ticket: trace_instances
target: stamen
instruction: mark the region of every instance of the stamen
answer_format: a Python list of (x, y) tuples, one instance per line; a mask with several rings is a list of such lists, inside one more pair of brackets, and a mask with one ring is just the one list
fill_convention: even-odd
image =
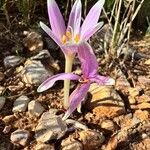
[(64, 34), (61, 39), (61, 40), (64, 45), (67, 41), (67, 38)]
[(77, 44), (79, 42), (80, 38), (79, 34), (76, 34), (74, 38), (74, 40)]
[(70, 31), (66, 31), (66, 35), (70, 40), (72, 36), (72, 35)]

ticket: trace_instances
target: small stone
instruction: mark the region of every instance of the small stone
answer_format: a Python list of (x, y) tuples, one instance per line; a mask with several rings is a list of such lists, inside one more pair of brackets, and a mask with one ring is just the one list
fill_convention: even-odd
[(0, 86), (0, 94), (1, 96), (4, 92), (6, 88), (2, 86)]
[(15, 113), (16, 112), (22, 112), (26, 111), (26, 110), (28, 106), (28, 104), (30, 100), (27, 96), (21, 95), (23, 96), (18, 97), (15, 101), (14, 103), (13, 110), (11, 110)]
[(70, 136), (68, 138), (64, 139), (61, 143), (62, 148), (60, 149), (65, 150), (83, 150), (83, 148), (82, 143), (74, 139)]
[(137, 103), (140, 104), (141, 103), (145, 103), (146, 102), (147, 103), (148, 102), (149, 104), (150, 100), (150, 96), (144, 94), (136, 98)]
[(3, 133), (6, 134), (8, 134), (10, 131), (12, 127), (10, 126), (12, 125), (7, 125), (9, 126), (5, 126), (4, 130), (3, 128)]
[(45, 112), (41, 117), (37, 126), (35, 130), (35, 137), (38, 142), (46, 143), (47, 142), (53, 139), (59, 139), (65, 134), (67, 130), (67, 126), (65, 122), (63, 121), (61, 117), (57, 116), (51, 115), (51, 113), (47, 112)]
[(48, 78), (48, 77), (53, 75), (53, 72), (46, 69), (43, 64), (39, 61), (31, 60), (27, 60), (25, 63), (25, 65), (23, 69), (21, 75), (22, 73), (22, 78), (25, 83), (28, 84), (41, 84), (44, 80)]
[(26, 32), (26, 36), (27, 35), (24, 39), (23, 42), (25, 47), (27, 47), (29, 51), (35, 52), (39, 51), (43, 49), (43, 45), (42, 36), (38, 33), (33, 31), (31, 32)]
[(13, 115), (7, 115), (9, 116), (5, 116), (3, 119), (3, 121), (6, 122), (4, 123), (8, 125), (13, 122), (15, 122), (13, 121), (17, 118)]
[(128, 98), (129, 100), (129, 102), (132, 106), (132, 104), (136, 104), (136, 99), (133, 97), (129, 96)]
[(19, 129), (15, 131), (11, 134), (10, 138), (13, 143), (19, 144), (23, 146), (25, 146), (27, 143), (29, 139), (30, 135), (30, 134), (27, 130), (23, 130)]
[(111, 120), (107, 120), (109, 119), (102, 121), (101, 126), (101, 128), (109, 131), (115, 131), (117, 128), (115, 123)]
[(144, 64), (146, 65), (150, 65), (150, 59), (149, 59), (145, 61)]
[(8, 56), (4, 58), (4, 66), (7, 68), (16, 67), (16, 66), (21, 64), (24, 60), (22, 57), (13, 55), (12, 56)]
[(1, 96), (0, 97), (0, 111), (2, 109), (5, 103), (6, 99), (5, 97)]
[(149, 119), (150, 115), (148, 111), (146, 110), (136, 110), (134, 114), (134, 118), (135, 117), (141, 121), (142, 122)]
[(129, 91), (129, 95), (134, 98), (135, 97), (139, 95), (140, 89), (138, 88), (133, 88), (131, 87), (127, 90)]
[(4, 73), (0, 72), (0, 81), (2, 81), (5, 77)]
[(38, 143), (35, 148), (35, 150), (55, 150), (54, 146), (48, 144)]
[(140, 84), (146, 86), (147, 87), (148, 86), (149, 88), (150, 84), (150, 78), (147, 76), (138, 76), (138, 80)]
[(44, 108), (38, 101), (32, 100), (33, 101), (29, 102), (28, 106), (28, 110), (30, 115), (38, 117), (43, 113), (44, 109)]
[(104, 118), (102, 117), (112, 118), (116, 116), (118, 116), (125, 113), (125, 110), (123, 100), (121, 98), (113, 88), (108, 86), (100, 86), (95, 83), (93, 83), (90, 87), (89, 91), (91, 94), (92, 95), (91, 102), (90, 101), (87, 105), (86, 104), (87, 108), (92, 109), (93, 113), (96, 117), (97, 118)]
[(80, 135), (79, 139), (82, 143), (83, 145), (83, 149), (89, 150), (100, 149), (100, 148), (102, 145), (102, 144), (105, 140), (105, 138), (102, 133), (101, 133), (94, 131), (90, 130), (87, 130), (79, 132), (79, 137)]

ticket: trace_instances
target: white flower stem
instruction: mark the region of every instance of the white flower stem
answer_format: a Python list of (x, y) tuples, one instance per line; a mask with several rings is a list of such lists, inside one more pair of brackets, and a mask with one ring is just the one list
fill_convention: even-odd
[[(64, 80), (64, 108), (67, 109), (69, 105), (69, 100), (68, 102), (69, 97), (70, 85), (70, 80)], [(74, 55), (70, 56), (65, 56), (65, 73), (71, 73), (72, 72), (72, 68), (74, 57)]]

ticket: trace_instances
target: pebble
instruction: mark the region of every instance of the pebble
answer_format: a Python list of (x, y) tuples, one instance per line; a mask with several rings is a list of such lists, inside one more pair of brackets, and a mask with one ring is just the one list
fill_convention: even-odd
[(28, 111), (31, 116), (39, 117), (43, 112), (45, 110), (43, 106), (37, 101), (35, 100), (33, 100), (29, 102), (28, 107)]
[(8, 125), (13, 122), (16, 118), (14, 115), (7, 115), (9, 116), (5, 116), (3, 119), (3, 121), (6, 122), (4, 123)]
[(118, 116), (125, 113), (125, 109), (123, 101), (119, 95), (112, 87), (108, 86), (100, 86), (95, 83), (93, 83), (90, 87), (89, 92), (90, 92), (92, 96), (91, 95), (91, 100), (88, 104), (88, 100), (86, 107), (91, 110), (92, 108), (93, 113), (96, 117), (98, 119), (105, 117), (110, 118), (114, 118), (112, 117)]
[(61, 145), (61, 149), (64, 150), (83, 150), (83, 148), (82, 143), (74, 139), (70, 136), (69, 137), (63, 140), (62, 139)]
[(135, 97), (139, 95), (140, 91), (140, 89), (138, 88), (133, 88), (131, 87), (127, 90), (129, 91), (129, 95), (134, 98)]
[(30, 135), (29, 131), (25, 130), (17, 129), (19, 130), (17, 130), (12, 133), (11, 134), (10, 138), (13, 143), (19, 144), (23, 146), (25, 146), (27, 143), (30, 137)]
[(28, 104), (30, 100), (27, 96), (23, 95), (19, 97), (15, 100), (14, 105), (12, 110), (14, 113), (17, 112), (22, 112), (26, 111), (26, 110), (28, 106)]
[(5, 97), (1, 96), (0, 97), (0, 111), (2, 109), (5, 103), (6, 99)]
[(149, 59), (145, 61), (144, 64), (146, 65), (150, 65), (150, 59)]
[(24, 31), (24, 35), (26, 35), (26, 36), (23, 41), (24, 46), (28, 48), (28, 50), (32, 52), (36, 52), (42, 50), (43, 49), (43, 45), (42, 36), (38, 33), (34, 31), (30, 32), (26, 31)]
[(25, 63), (25, 65), (23, 69), (21, 75), (22, 73), (22, 78), (25, 83), (28, 84), (40, 84), (50, 76), (52, 76), (54, 74), (52, 70), (47, 70), (44, 66), (40, 61), (31, 60), (27, 60)]
[(7, 68), (16, 67), (16, 66), (21, 64), (24, 60), (22, 57), (13, 55), (12, 56), (8, 56), (4, 58), (4, 64), (5, 68)]
[(62, 117), (58, 116), (54, 116), (49, 112), (45, 112), (41, 117), (37, 126), (35, 130), (35, 137), (38, 142), (40, 142), (45, 143), (50, 141), (54, 139), (56, 140), (61, 138), (66, 132), (67, 131), (67, 127), (66, 123), (62, 120)]
[(100, 149), (100, 146), (101, 148), (103, 142), (105, 141), (105, 137), (104, 136), (101, 132), (97, 132), (92, 130), (87, 130), (79, 132), (79, 137), (80, 135), (79, 139), (82, 143), (83, 145), (83, 149), (89, 150)]
[(54, 146), (50, 145), (51, 144), (38, 143), (35, 148), (35, 150), (55, 150)]
[(101, 128), (109, 131), (114, 131), (118, 128), (117, 127), (113, 121), (111, 120), (106, 119), (108, 120), (103, 120), (101, 124)]

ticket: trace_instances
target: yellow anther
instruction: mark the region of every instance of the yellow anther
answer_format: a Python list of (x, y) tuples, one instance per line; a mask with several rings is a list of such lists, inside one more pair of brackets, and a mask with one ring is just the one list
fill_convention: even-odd
[(64, 45), (67, 41), (67, 37), (64, 35), (63, 35), (61, 40)]
[(66, 31), (66, 35), (69, 39), (73, 36), (72, 35), (70, 31)]
[(79, 42), (80, 38), (79, 34), (76, 34), (74, 38), (74, 40), (77, 44)]

